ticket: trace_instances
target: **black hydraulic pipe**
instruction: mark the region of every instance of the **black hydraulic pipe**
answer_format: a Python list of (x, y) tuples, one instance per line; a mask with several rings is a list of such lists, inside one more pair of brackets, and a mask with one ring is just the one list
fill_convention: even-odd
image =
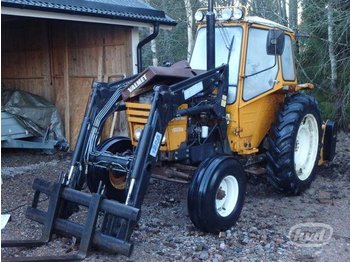
[(214, 107), (215, 106), (211, 104), (209, 105), (199, 106), (191, 108), (179, 110), (176, 112), (176, 116), (180, 116), (191, 115), (197, 114), (201, 112), (206, 112), (213, 109)]
[(86, 134), (87, 134), (89, 130), (88, 129), (90, 124), (90, 120), (93, 107), (93, 103), (97, 94), (97, 87), (98, 83), (94, 82), (92, 86), (92, 91), (86, 108), (85, 113), (79, 133), (73, 154), (71, 162), (71, 164), (68, 176), (68, 184), (73, 188), (79, 189), (82, 187), (81, 186), (78, 180), (80, 180), (79, 177), (75, 177), (74, 173), (78, 163), (81, 161), (82, 152), (83, 152), (86, 146), (85, 139), (86, 141)]
[(98, 84), (95, 81), (93, 84), (92, 91), (87, 106), (81, 128), (79, 132), (78, 137), (75, 148), (72, 158), (71, 165), (74, 166), (79, 159), (81, 155), (82, 148), (84, 143), (85, 135), (87, 131), (88, 126), (90, 122), (90, 117), (92, 109), (93, 102), (95, 99), (97, 92), (97, 88), (94, 86)]
[(137, 67), (138, 73), (141, 73), (143, 69), (142, 64), (142, 47), (146, 44), (153, 40), (155, 38), (156, 38), (159, 33), (159, 24), (157, 23), (155, 23), (153, 29), (153, 33), (149, 35), (141, 41), (138, 43), (137, 48)]
[(156, 132), (163, 134), (166, 128), (159, 127), (159, 117), (158, 102), (160, 91), (159, 87), (157, 85), (154, 89), (154, 94), (150, 112), (147, 122), (142, 132), (142, 135), (137, 147), (135, 154), (134, 161), (134, 166), (132, 167), (131, 176), (132, 181), (136, 181), (133, 187), (130, 186), (129, 192), (131, 190), (133, 195), (131, 201), (127, 204), (140, 209), (148, 185), (151, 174), (151, 167), (156, 157), (150, 155), (150, 151), (152, 146), (152, 142), (155, 136)]
[(213, 0), (209, 0), (208, 3), (208, 11), (206, 15), (207, 25), (207, 70), (214, 69), (215, 67), (215, 14), (213, 10)]
[(128, 157), (121, 156), (115, 155), (110, 154), (112, 153), (94, 153), (94, 152), (90, 154), (89, 162), (90, 161), (94, 163), (98, 163), (100, 162), (111, 163), (113, 167), (113, 165), (119, 165), (125, 168), (128, 168), (130, 163), (132, 160), (132, 158)]

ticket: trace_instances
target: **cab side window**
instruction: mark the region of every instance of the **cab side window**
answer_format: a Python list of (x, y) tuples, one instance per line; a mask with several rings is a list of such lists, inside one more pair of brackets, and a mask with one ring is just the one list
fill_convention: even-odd
[(292, 81), (295, 80), (295, 70), (293, 57), (292, 42), (290, 36), (286, 35), (285, 36), (285, 44), (284, 51), (282, 55), (282, 71), (283, 79), (286, 80)]
[(266, 54), (266, 41), (268, 33), (268, 30), (266, 30), (255, 28), (250, 28), (249, 30), (246, 62), (245, 71), (245, 76), (243, 92), (243, 99), (246, 101), (251, 99), (273, 88), (274, 86), (278, 71), (278, 63), (274, 67), (275, 61), (275, 56)]

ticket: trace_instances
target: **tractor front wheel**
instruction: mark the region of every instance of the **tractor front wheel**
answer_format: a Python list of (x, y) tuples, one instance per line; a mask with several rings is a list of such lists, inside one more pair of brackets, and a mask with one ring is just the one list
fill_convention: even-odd
[(190, 186), (188, 194), (188, 210), (191, 220), (195, 226), (201, 230), (214, 233), (227, 230), (235, 224), (241, 212), (243, 206), (246, 188), (246, 177), (242, 167), (238, 160), (231, 156), (224, 156), (222, 155), (209, 158), (203, 162), (197, 169)]
[(320, 110), (315, 99), (307, 95), (297, 94), (286, 99), (283, 109), (278, 115), (276, 124), (271, 128), (268, 140), (269, 142), (269, 149), (267, 153), (267, 164), (268, 180), (278, 189), (289, 194), (297, 195), (309, 187), (315, 176), (315, 170), (320, 157), (321, 135), (322, 135)]

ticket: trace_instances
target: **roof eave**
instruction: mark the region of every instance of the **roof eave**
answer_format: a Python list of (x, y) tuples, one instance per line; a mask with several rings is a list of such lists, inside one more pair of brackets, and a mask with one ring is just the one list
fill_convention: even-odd
[(154, 24), (159, 24), (161, 29), (170, 29), (177, 24), (174, 20), (164, 19), (151, 18), (147, 17), (141, 18), (139, 17), (121, 16), (106, 15), (98, 13), (90, 13), (76, 12), (68, 10), (64, 10), (60, 9), (54, 11), (53, 9), (47, 10), (39, 7), (35, 8), (28, 8), (28, 6), (22, 5), (21, 7), (8, 5), (2, 2), (1, 13), (5, 15), (11, 15), (32, 17), (52, 19), (75, 21), (90, 22), (120, 25), (128, 26), (132, 26), (147, 27)]

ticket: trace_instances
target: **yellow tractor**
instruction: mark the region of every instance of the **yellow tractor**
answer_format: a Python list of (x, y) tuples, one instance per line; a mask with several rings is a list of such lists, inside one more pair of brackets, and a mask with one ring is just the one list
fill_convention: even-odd
[[(289, 28), (262, 18), (245, 16), (245, 9), (236, 7), (214, 8), (205, 15), (205, 9), (199, 9), (195, 15), (198, 27), (196, 39), (189, 65), (181, 65), (191, 69), (193, 75), (200, 75), (202, 70), (210, 70), (227, 64), (228, 77), (227, 92), (220, 93), (217, 87), (204, 93), (203, 83), (198, 83), (187, 89), (183, 89), (184, 96), (189, 93), (188, 98), (179, 108), (175, 118), (169, 122), (166, 131), (161, 135), (160, 150), (157, 160), (172, 170), (181, 169), (180, 164), (199, 165), (193, 176), (187, 176), (180, 172), (159, 172), (174, 178), (192, 178), (188, 196), (188, 212), (193, 223), (202, 230), (212, 232), (228, 229), (235, 223), (242, 209), (246, 185), (245, 169), (259, 162), (266, 168), (268, 179), (276, 188), (288, 194), (297, 194), (308, 188), (315, 176), (315, 169), (317, 165), (333, 159), (335, 149), (336, 129), (334, 121), (322, 122), (318, 104), (312, 96), (300, 93), (304, 89), (313, 89), (312, 83), (298, 84), (296, 74), (293, 50), (294, 32)], [(132, 146), (137, 147), (144, 126), (147, 122), (151, 105), (152, 90), (139, 95), (136, 100), (126, 95), (126, 105)], [(225, 109), (224, 114), (217, 116), (211, 106), (218, 95), (220, 107)], [(170, 83), (178, 72), (176, 63), (169, 71), (168, 78), (157, 83)], [(152, 67), (143, 72), (146, 75), (153, 71), (157, 74), (157, 69)], [(207, 59), (202, 58), (208, 52)], [(216, 20), (210, 25), (211, 19)]]
[[(119, 253), (130, 255), (132, 248), (131, 238), (151, 176), (179, 182), (190, 183), (188, 194), (188, 210), (190, 218), (196, 227), (206, 232), (217, 232), (226, 230), (234, 225), (242, 210), (246, 189), (246, 172), (253, 172), (252, 166), (261, 165), (267, 172), (268, 180), (278, 189), (288, 194), (298, 194), (309, 187), (316, 174), (315, 170), (318, 164), (332, 160), (335, 154), (336, 126), (333, 121), (322, 122), (318, 104), (314, 98), (299, 91), (313, 88), (313, 84), (298, 84), (296, 74), (293, 50), (294, 32), (286, 27), (265, 19), (246, 16), (245, 8), (235, 7), (214, 8), (211, 0), (207, 11), (200, 8), (195, 15), (198, 26), (196, 39), (190, 62), (181, 61), (169, 67), (149, 67), (142, 72), (140, 51), (138, 64), (139, 74), (114, 83), (93, 83), (91, 95), (79, 135), (69, 171), (62, 175), (58, 183), (52, 184), (37, 179), (33, 186), (36, 192), (32, 207), (27, 210), (27, 217), (42, 223), (48, 240), (53, 232), (62, 232), (82, 239), (80, 249), (86, 253), (90, 244)], [(103, 140), (101, 134), (106, 119), (117, 111), (125, 111), (130, 132), (128, 137), (116, 136)], [(88, 219), (84, 227), (67, 219), (79, 205), (89, 206)], [(40, 192), (50, 195), (50, 209), (46, 212), (37, 209)], [(80, 191), (86, 181), (92, 195)], [(147, 42), (158, 33), (159, 26), (155, 27), (154, 34), (147, 38)], [(102, 225), (95, 224), (100, 214)], [(146, 40), (137, 47), (139, 51)]]

